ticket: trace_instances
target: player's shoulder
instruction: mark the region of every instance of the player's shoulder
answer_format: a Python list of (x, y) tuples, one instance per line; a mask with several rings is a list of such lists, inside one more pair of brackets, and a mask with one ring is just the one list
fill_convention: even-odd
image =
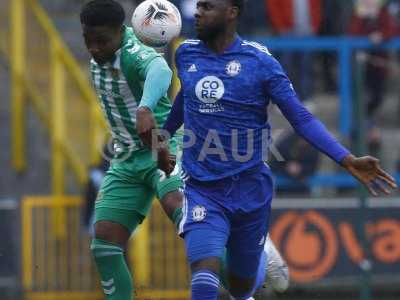
[(244, 40), (242, 40), (241, 43), (241, 50), (247, 52), (252, 53), (256, 55), (261, 57), (266, 58), (272, 57), (272, 55), (268, 48), (266, 46), (254, 41)]
[(258, 62), (261, 66), (268, 66), (269, 69), (278, 67), (279, 65), (278, 61), (275, 59), (269, 50), (266, 46), (254, 41), (242, 40), (241, 43), (241, 52), (246, 54), (248, 56), (254, 57)]
[(144, 44), (137, 38), (133, 32), (132, 28), (126, 26), (124, 38), (121, 49), (122, 55), (124, 59), (128, 60), (140, 58), (141, 59), (147, 59), (145, 58), (151, 55), (156, 55), (157, 53), (153, 48), (149, 47)]
[(200, 48), (201, 41), (197, 39), (186, 39), (180, 43), (177, 49), (177, 53), (198, 51)]

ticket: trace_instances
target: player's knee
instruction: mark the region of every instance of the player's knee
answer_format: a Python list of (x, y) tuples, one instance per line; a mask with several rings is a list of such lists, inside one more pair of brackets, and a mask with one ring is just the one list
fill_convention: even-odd
[(106, 221), (98, 221), (94, 226), (95, 239), (97, 239), (116, 244), (120, 245), (124, 248), (130, 236), (129, 230), (123, 226), (117, 223)]
[(214, 273), (215, 274), (219, 274), (220, 266), (220, 258), (218, 257), (211, 257), (209, 258), (203, 259), (196, 261), (191, 264), (191, 269), (192, 273), (198, 272), (200, 270), (208, 270)]
[(91, 243), (90, 248), (92, 255), (97, 263), (97, 259), (101, 258), (110, 257), (117, 255), (124, 255), (124, 249), (120, 246), (116, 244), (108, 242), (103, 240), (97, 239), (93, 239)]
[(174, 218), (174, 214), (177, 210), (182, 208), (183, 198), (183, 194), (179, 191), (173, 191), (164, 195), (160, 201), (162, 207), (165, 212), (170, 219), (173, 220)]

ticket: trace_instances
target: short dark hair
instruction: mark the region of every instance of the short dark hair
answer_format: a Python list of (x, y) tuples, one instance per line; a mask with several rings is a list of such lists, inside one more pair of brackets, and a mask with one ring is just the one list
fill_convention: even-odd
[(120, 27), (124, 23), (125, 17), (125, 13), (123, 8), (120, 3), (113, 0), (92, 0), (84, 5), (81, 10), (80, 16), (80, 20), (82, 24), (89, 26), (101, 26)]

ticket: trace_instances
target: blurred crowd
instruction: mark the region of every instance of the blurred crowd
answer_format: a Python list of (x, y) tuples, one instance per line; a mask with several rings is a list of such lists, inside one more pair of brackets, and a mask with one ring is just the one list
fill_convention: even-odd
[[(400, 0), (259, 0), (247, 0), (246, 10), (243, 14), (242, 19), (242, 26), (239, 26), (242, 34), (249, 35), (265, 34), (267, 33), (279, 35), (287, 34), (300, 36), (313, 35), (341, 35), (347, 33), (353, 17), (359, 17), (372, 19), (379, 18), (380, 10), (385, 10), (388, 14), (383, 18), (393, 18), (396, 23), (400, 24)], [(180, 10), (182, 15), (184, 26), (184, 34), (193, 35), (192, 27), (193, 17), (196, 7), (197, 0), (171, 0)], [(122, 0), (125, 2), (129, 2), (135, 7), (144, 0)]]

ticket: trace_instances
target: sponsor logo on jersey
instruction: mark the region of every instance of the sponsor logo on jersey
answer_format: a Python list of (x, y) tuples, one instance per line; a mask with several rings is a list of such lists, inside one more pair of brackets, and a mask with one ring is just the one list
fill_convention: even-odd
[(140, 59), (145, 60), (150, 57), (150, 53), (146, 51), (144, 51), (139, 54)]
[(192, 217), (195, 222), (199, 222), (205, 219), (207, 212), (205, 207), (200, 205), (196, 205), (192, 210)]
[(188, 72), (197, 72), (198, 71), (196, 66), (197, 65), (193, 64), (189, 67)]
[(224, 96), (225, 88), (223, 83), (218, 77), (214, 76), (207, 76), (198, 81), (195, 88), (196, 95), (201, 102), (209, 104), (215, 103), (222, 98), (223, 94)]
[(204, 113), (214, 113), (224, 111), (224, 107), (219, 103), (217, 103), (223, 96), (225, 92), (225, 88), (222, 80), (215, 76), (206, 76), (198, 81), (195, 88), (195, 92), (197, 97), (202, 103), (199, 107), (199, 112)]
[(241, 63), (239, 61), (235, 60), (233, 61), (232, 61), (227, 64), (225, 69), (227, 74), (232, 77), (236, 76), (240, 73), (241, 69)]
[(138, 44), (136, 44), (134, 45), (126, 51), (128, 51), (128, 53), (133, 54), (139, 51), (140, 49), (140, 45)]

